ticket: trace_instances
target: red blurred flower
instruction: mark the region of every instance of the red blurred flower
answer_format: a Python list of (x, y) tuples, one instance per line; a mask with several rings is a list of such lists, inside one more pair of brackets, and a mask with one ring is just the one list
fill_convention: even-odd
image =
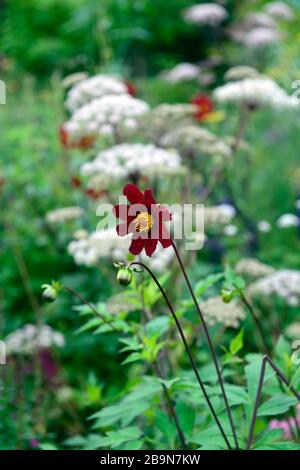
[(72, 176), (71, 181), (71, 186), (76, 189), (81, 187), (81, 181), (79, 177), (77, 176)]
[(107, 193), (107, 191), (105, 190), (99, 190), (92, 188), (87, 188), (85, 191), (85, 195), (91, 199), (94, 200), (96, 200), (106, 195)]
[(146, 253), (150, 258), (155, 250), (159, 241), (164, 248), (169, 247), (172, 243), (170, 235), (165, 223), (171, 220), (172, 216), (165, 206), (157, 204), (153, 197), (151, 189), (146, 189), (143, 194), (138, 187), (132, 184), (127, 184), (122, 192), (127, 198), (131, 205), (123, 204), (114, 206), (114, 212), (115, 216), (124, 221), (117, 226), (117, 235), (124, 236), (132, 232), (132, 241), (129, 250), (132, 254), (137, 255), (145, 248)]
[(197, 95), (192, 99), (191, 103), (196, 106), (197, 109), (194, 115), (194, 118), (199, 122), (203, 121), (208, 114), (210, 114), (213, 110), (213, 103), (209, 96), (205, 94), (199, 94), (201, 95)]
[(133, 97), (136, 97), (137, 93), (136, 87), (132, 84), (133, 83), (127, 80), (123, 83), (126, 85), (128, 93)]
[(79, 140), (74, 140), (70, 141), (70, 137), (68, 132), (65, 128), (64, 126), (61, 126), (59, 130), (59, 136), (60, 142), (63, 147), (67, 149), (74, 148), (78, 148), (84, 150), (88, 149), (92, 146), (95, 141), (95, 136), (89, 135), (91, 136), (84, 136), (78, 139)]

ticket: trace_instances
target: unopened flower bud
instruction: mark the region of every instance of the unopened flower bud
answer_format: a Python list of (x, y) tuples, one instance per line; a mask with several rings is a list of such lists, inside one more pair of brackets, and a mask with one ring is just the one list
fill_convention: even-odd
[(52, 282), (52, 284), (46, 284), (42, 285), (43, 293), (42, 295), (45, 301), (49, 302), (53, 302), (57, 299), (59, 292), (62, 288), (62, 286), (57, 282)]
[(222, 289), (221, 294), (222, 299), (224, 303), (230, 303), (234, 296), (232, 291), (226, 289)]
[(127, 286), (131, 283), (132, 279), (132, 274), (130, 270), (126, 268), (120, 268), (117, 274), (117, 280), (119, 284), (123, 286)]

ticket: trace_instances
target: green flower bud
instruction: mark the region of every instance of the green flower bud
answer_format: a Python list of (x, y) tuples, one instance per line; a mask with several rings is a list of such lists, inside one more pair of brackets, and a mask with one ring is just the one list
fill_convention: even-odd
[(57, 298), (60, 291), (61, 289), (62, 291), (62, 285), (58, 282), (53, 281), (52, 284), (46, 284), (42, 285), (43, 292), (42, 295), (44, 300), (48, 302), (54, 302)]
[(124, 286), (128, 286), (131, 283), (132, 279), (132, 274), (130, 270), (126, 268), (120, 268), (117, 274), (117, 281), (120, 285)]
[(222, 299), (224, 303), (230, 303), (234, 296), (233, 292), (229, 290), (225, 289), (222, 289), (221, 294)]

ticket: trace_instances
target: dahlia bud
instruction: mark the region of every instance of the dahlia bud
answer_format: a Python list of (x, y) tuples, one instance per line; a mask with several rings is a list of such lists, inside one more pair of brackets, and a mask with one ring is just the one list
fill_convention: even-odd
[(131, 271), (127, 268), (120, 268), (117, 274), (117, 280), (119, 284), (123, 286), (129, 286), (132, 280), (132, 275)]
[(221, 292), (221, 296), (224, 303), (230, 303), (234, 296), (234, 293), (231, 291), (227, 289), (222, 289)]
[(52, 284), (46, 284), (42, 285), (43, 292), (42, 295), (45, 301), (50, 302), (48, 303), (53, 302), (57, 299), (59, 292), (62, 288), (61, 284), (58, 282), (52, 282)]

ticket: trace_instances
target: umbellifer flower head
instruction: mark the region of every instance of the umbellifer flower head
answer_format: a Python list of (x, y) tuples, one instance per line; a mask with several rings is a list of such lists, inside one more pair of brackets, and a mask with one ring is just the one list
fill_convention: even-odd
[(171, 215), (167, 208), (161, 205), (157, 204), (152, 194), (152, 189), (146, 189), (143, 194), (138, 187), (132, 184), (127, 184), (124, 188), (123, 193), (131, 205), (121, 204), (114, 207), (114, 212), (115, 216), (124, 221), (117, 226), (117, 232), (119, 236), (125, 236), (132, 233), (132, 241), (129, 250), (132, 254), (137, 255), (145, 248), (146, 253), (150, 258), (156, 249), (158, 240), (165, 249), (172, 244), (169, 232), (165, 224), (171, 220)]

